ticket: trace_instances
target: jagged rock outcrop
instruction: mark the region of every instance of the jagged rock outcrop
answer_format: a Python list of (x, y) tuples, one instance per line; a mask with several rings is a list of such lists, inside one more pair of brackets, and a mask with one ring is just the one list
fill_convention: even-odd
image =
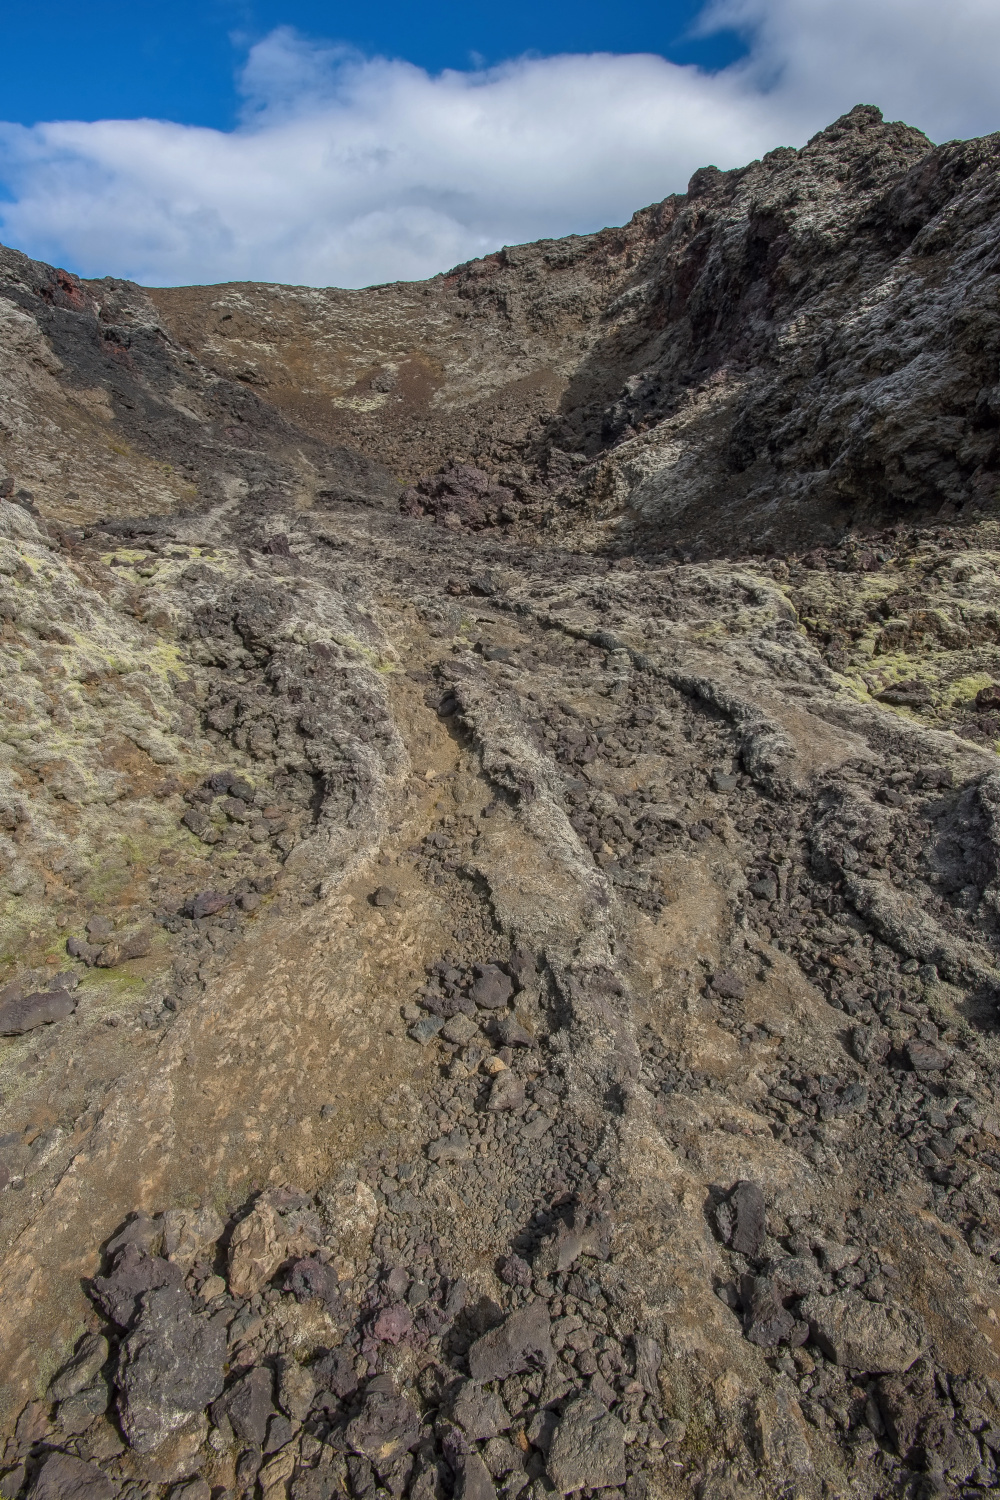
[[(120, 281), (83, 282), (4, 251), (2, 270), (6, 339), (17, 355), (9, 374), (7, 463), (13, 486), (37, 491), (61, 515), (146, 511), (239, 498), (263, 514), (285, 506), (394, 503), (393, 480), (409, 484), (452, 459), (484, 469), (520, 503), (492, 508), (501, 526), (551, 524), (574, 546), (604, 544), (619, 550), (797, 548), (837, 540), (847, 526), (996, 511), (998, 480), (997, 136), (933, 148), (922, 134), (861, 105), (798, 150), (782, 148), (741, 170), (696, 172), (688, 191), (642, 211), (620, 229), (504, 250), (429, 281), (353, 292), (248, 285), (144, 291)], [(107, 453), (103, 476), (83, 460), (65, 483), (52, 456), (82, 447)], [(30, 412), (47, 403), (57, 428), (40, 444)]]

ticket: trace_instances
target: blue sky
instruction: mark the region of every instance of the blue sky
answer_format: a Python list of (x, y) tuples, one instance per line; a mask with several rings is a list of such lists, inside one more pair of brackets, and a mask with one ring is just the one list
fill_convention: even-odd
[(467, 0), (418, 5), (400, 0), (380, 0), (379, 4), (244, 3), (240, 0), (168, 0), (127, 4), (120, 0), (49, 0), (43, 10), (26, 4), (7, 6), (0, 59), (0, 112), (4, 119), (27, 125), (49, 120), (153, 117), (229, 130), (239, 114), (238, 73), (251, 46), (279, 27), (292, 27), (306, 37), (346, 42), (365, 53), (405, 59), (433, 72), (495, 64), (525, 53), (651, 52), (711, 69), (725, 66), (747, 50), (744, 42), (733, 30), (695, 39), (689, 31), (701, 7), (696, 0), (634, 0), (630, 3), (527, 3), (523, 0)]
[(679, 0), (672, 3), (532, 4), (516, 0), (353, 6), (293, 0), (52, 0), (44, 7), (7, 3), (0, 53), (0, 241), (86, 276), (116, 275), (153, 285), (255, 280), (349, 287), (425, 277), (508, 244), (593, 230), (626, 221), (635, 210), (683, 189), (699, 166), (739, 167), (777, 146), (798, 146), (857, 103), (874, 104), (941, 141), (1000, 129), (1000, 5), (997, 0)]

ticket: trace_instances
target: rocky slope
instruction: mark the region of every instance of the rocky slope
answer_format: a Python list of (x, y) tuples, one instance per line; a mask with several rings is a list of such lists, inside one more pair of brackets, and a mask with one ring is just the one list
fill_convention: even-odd
[(688, 192), (599, 235), (509, 250), (425, 284), (349, 292), (247, 286), (156, 291), (74, 277), (2, 252), (0, 899), (2, 903), (0, 1217), (4, 1498), (266, 1500), (540, 1500), (549, 1494), (877, 1496), (986, 1493), (1000, 1484), (1000, 1062), (996, 1017), (1000, 965), (996, 138), (940, 147), (862, 107), (808, 144), (733, 173), (699, 172)]

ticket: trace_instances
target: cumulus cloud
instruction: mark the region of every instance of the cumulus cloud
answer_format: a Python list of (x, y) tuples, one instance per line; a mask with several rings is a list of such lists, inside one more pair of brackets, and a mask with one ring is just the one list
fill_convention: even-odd
[(704, 34), (730, 27), (742, 32), (752, 40), (749, 58), (734, 66), (747, 88), (764, 91), (805, 127), (814, 130), (857, 102), (878, 104), (888, 118), (906, 120), (938, 141), (982, 135), (1000, 129), (1000, 100), (996, 84), (1000, 55), (1000, 7), (992, 0), (818, 0), (709, 0), (696, 28)]
[(703, 31), (735, 26), (749, 39), (748, 57), (714, 74), (651, 55), (578, 55), (518, 59), (490, 69), (432, 75), (406, 62), (369, 57), (279, 29), (251, 50), (242, 75), (243, 114), (231, 132), (146, 120), (0, 125), (0, 161), (11, 201), (0, 203), (0, 238), (89, 275), (118, 274), (153, 284), (255, 279), (350, 286), (426, 276), (502, 245), (622, 223), (635, 208), (681, 189), (697, 166), (736, 166), (779, 144), (798, 144), (856, 102), (872, 102), (941, 138), (979, 133), (999, 125), (994, 76), (1000, 59), (1000, 13), (993, 0), (953, 0), (947, 13), (933, 0), (710, 0), (698, 24)]

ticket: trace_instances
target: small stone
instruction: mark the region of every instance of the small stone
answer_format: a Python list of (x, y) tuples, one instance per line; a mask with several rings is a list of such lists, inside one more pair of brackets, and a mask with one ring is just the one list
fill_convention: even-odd
[(142, 958), (148, 956), (152, 949), (153, 934), (149, 929), (140, 929), (123, 940), (120, 945), (120, 958), (127, 961)]
[(332, 1305), (336, 1302), (339, 1290), (339, 1281), (334, 1267), (310, 1256), (297, 1260), (286, 1274), (286, 1288), (294, 1294), (298, 1303), (308, 1302), (318, 1298)]
[(168, 1500), (211, 1500), (211, 1489), (207, 1482), (199, 1476), (194, 1477), (173, 1486), (169, 1491)]
[(214, 1248), (224, 1229), (223, 1222), (210, 1207), (191, 1209), (171, 1209), (160, 1215), (158, 1222), (163, 1226), (162, 1253), (169, 1260), (190, 1270), (196, 1260), (210, 1261), (214, 1259)]
[(263, 1443), (273, 1409), (271, 1371), (265, 1366), (256, 1366), (238, 1380), (213, 1407), (212, 1415), (218, 1426), (218, 1417), (224, 1413), (238, 1437), (244, 1442), (259, 1448)]
[(398, 892), (393, 888), (388, 886), (381, 886), (373, 893), (372, 900), (373, 904), (377, 907), (388, 907), (396, 904)]
[(766, 1207), (763, 1192), (757, 1183), (748, 1180), (739, 1182), (728, 1200), (734, 1216), (733, 1231), (729, 1242), (733, 1250), (755, 1260), (763, 1251), (766, 1235)]
[(515, 980), (520, 990), (524, 989), (528, 983), (534, 980), (537, 974), (538, 964), (535, 954), (523, 946), (519, 946), (513, 952), (507, 966), (508, 970)]
[(310, 1369), (319, 1388), (329, 1390), (341, 1400), (351, 1397), (358, 1388), (358, 1377), (355, 1369), (353, 1353), (348, 1345), (341, 1345), (319, 1359)]
[(148, 1255), (159, 1249), (162, 1239), (162, 1220), (152, 1220), (148, 1214), (140, 1211), (131, 1215), (118, 1233), (109, 1240), (106, 1247), (106, 1256), (112, 1259), (127, 1245), (133, 1245), (141, 1252)]
[(877, 1066), (884, 1063), (890, 1052), (892, 1043), (888, 1032), (879, 1026), (855, 1026), (851, 1033), (851, 1049), (856, 1059), (864, 1065), (870, 1067)]
[(445, 1023), (445, 1017), (431, 1014), (423, 1017), (408, 1029), (408, 1035), (424, 1047), (437, 1038)]
[(716, 770), (711, 773), (711, 782), (713, 789), (718, 793), (727, 793), (735, 790), (738, 784), (738, 774)]
[(791, 1313), (784, 1308), (774, 1283), (770, 1278), (760, 1276), (753, 1278), (753, 1287), (744, 1319), (744, 1327), (747, 1339), (760, 1347), (774, 1347), (787, 1338), (794, 1326), (795, 1320)]
[(813, 1245), (819, 1256), (821, 1267), (831, 1275), (857, 1262), (862, 1252), (860, 1246), (828, 1241), (823, 1241)]
[(801, 1296), (824, 1289), (824, 1280), (813, 1256), (806, 1254), (793, 1257), (780, 1254), (769, 1259), (763, 1268), (765, 1276), (775, 1284), (780, 1297)]
[(536, 1274), (553, 1275), (566, 1270), (583, 1254), (606, 1261), (610, 1253), (613, 1217), (605, 1212), (588, 1212), (578, 1205), (572, 1212), (569, 1223), (560, 1222), (554, 1232), (543, 1241), (535, 1257), (534, 1268)]
[(470, 990), (470, 998), (479, 1007), (485, 1009), (500, 1009), (507, 1005), (513, 993), (513, 983), (509, 976), (495, 965), (476, 965), (477, 977)]
[(99, 1380), (60, 1403), (57, 1413), (57, 1421), (60, 1431), (66, 1435), (77, 1435), (86, 1431), (96, 1419), (107, 1411), (110, 1399), (110, 1394), (107, 1384)]
[(385, 1280), (385, 1289), (391, 1297), (398, 1299), (405, 1293), (410, 1280), (409, 1274), (404, 1266), (397, 1265), (391, 1268)]
[(293, 1437), (293, 1425), (287, 1416), (280, 1414), (276, 1414), (269, 1419), (266, 1438), (263, 1447), (264, 1455), (271, 1455), (281, 1450)]
[(144, 1254), (136, 1243), (128, 1241), (116, 1255), (110, 1275), (94, 1277), (92, 1296), (111, 1320), (124, 1329), (130, 1328), (141, 1310), (141, 1302), (144, 1295), (157, 1289), (166, 1287), (181, 1289), (183, 1281), (183, 1273), (180, 1266), (171, 1263), (162, 1257)]
[[(279, 1445), (277, 1451), (272, 1448), (270, 1434), (267, 1441), (269, 1456), (258, 1472), (258, 1482), (262, 1500), (287, 1500), (287, 1485), (296, 1467), (296, 1449), (290, 1444)], [(275, 1443), (283, 1435), (286, 1418), (275, 1418)]]
[(865, 1084), (853, 1083), (846, 1086), (840, 1097), (838, 1112), (845, 1114), (858, 1113), (866, 1113), (869, 1106), (869, 1089)]
[(468, 1134), (463, 1128), (457, 1127), (448, 1134), (431, 1143), (427, 1151), (428, 1158), (432, 1161), (466, 1161), (472, 1153)]
[(416, 1446), (420, 1435), (420, 1420), (418, 1415), (404, 1398), (371, 1387), (366, 1394), (360, 1412), (346, 1425), (345, 1436), (350, 1448), (369, 1459), (381, 1473), (391, 1464)]
[(72, 936), (67, 939), (66, 950), (70, 957), (82, 960), (90, 967), (94, 965), (101, 950), (100, 945), (92, 945), (85, 940), (76, 936)]
[(49, 1395), (53, 1400), (64, 1401), (91, 1385), (108, 1358), (109, 1348), (107, 1340), (101, 1334), (90, 1334), (84, 1336), (79, 1342), (72, 1358), (49, 1385)]
[(0, 1476), (0, 1500), (15, 1500), (23, 1488), (27, 1470), (26, 1462), (22, 1461), (11, 1468), (7, 1468)]
[(532, 1277), (532, 1269), (530, 1264), (517, 1254), (512, 1253), (502, 1261), (499, 1267), (499, 1277), (506, 1285), (527, 1287), (531, 1285)]
[(746, 1000), (746, 985), (740, 977), (728, 971), (718, 971), (712, 974), (710, 982), (713, 992), (720, 997), (738, 1000)]
[(557, 1413), (550, 1409), (542, 1408), (536, 1412), (527, 1429), (526, 1436), (530, 1444), (538, 1449), (547, 1457), (559, 1419)]
[(397, 1303), (379, 1312), (372, 1326), (373, 1337), (380, 1342), (386, 1342), (394, 1345), (400, 1343), (411, 1331), (413, 1324), (412, 1315), (408, 1306), (402, 1303)]
[[(442, 1463), (432, 1462), (418, 1465), (410, 1487), (409, 1500), (446, 1500), (451, 1491), (450, 1481), (452, 1472)], [(299, 1500), (299, 1496), (293, 1492), (292, 1500)], [(316, 1500), (330, 1500), (330, 1497), (322, 1496)], [(304, 1496), (301, 1500), (312, 1500), (312, 1496)], [(450, 1482), (446, 1489), (446, 1476)]]
[(447, 1021), (441, 1029), (441, 1035), (450, 1042), (460, 1047), (468, 1046), (476, 1037), (482, 1042), (482, 1038), (479, 1028), (473, 1019), (459, 1012)]
[(617, 1398), (614, 1390), (599, 1371), (592, 1374), (589, 1380), (588, 1388), (604, 1406), (610, 1409), (615, 1403)]
[(658, 1401), (661, 1395), (658, 1378), (663, 1356), (662, 1347), (656, 1339), (650, 1336), (637, 1336), (635, 1342), (636, 1378), (648, 1395)]
[(246, 1299), (262, 1289), (275, 1273), (282, 1262), (292, 1254), (306, 1256), (317, 1248), (317, 1244), (304, 1229), (290, 1235), (272, 1204), (260, 1200), (249, 1215), (235, 1226), (230, 1239), (229, 1254), (229, 1286), (234, 1295)]
[(509, 1474), (521, 1471), (523, 1467), (523, 1455), (508, 1439), (498, 1436), (487, 1441), (483, 1450), (483, 1459), (493, 1478), (497, 1479)]
[(213, 1274), (204, 1281), (200, 1288), (200, 1295), (205, 1302), (209, 1303), (225, 1295), (227, 1289), (225, 1279), (217, 1274)]
[(890, 1438), (900, 1456), (906, 1459), (917, 1445), (923, 1426), (935, 1413), (937, 1406), (933, 1368), (928, 1360), (920, 1359), (905, 1373), (884, 1376), (878, 1381), (877, 1394), (878, 1409)]
[(500, 1326), (489, 1331), (474, 1343), (468, 1352), (469, 1370), (473, 1379), (480, 1382), (501, 1379), (533, 1367), (550, 1368), (555, 1357), (551, 1342), (549, 1310), (544, 1302), (537, 1300), (511, 1313)]
[(906, 1052), (912, 1068), (917, 1071), (931, 1072), (944, 1070), (948, 1065), (950, 1060), (947, 1054), (930, 1042), (918, 1039), (912, 1039), (907, 1043)]
[(232, 896), (226, 893), (212, 890), (206, 890), (196, 894), (190, 898), (187, 908), (192, 918), (201, 919), (218, 913), (226, 909), (232, 902)]
[(241, 1454), (236, 1466), (236, 1479), (239, 1489), (245, 1491), (254, 1489), (257, 1476), (261, 1467), (262, 1455), (259, 1449), (249, 1448)]
[(287, 1416), (298, 1422), (304, 1422), (309, 1414), (316, 1387), (314, 1377), (306, 1367), (293, 1360), (288, 1360), (281, 1366), (278, 1382), (278, 1403)]
[(462, 1427), (469, 1438), (477, 1441), (491, 1438), (510, 1428), (511, 1419), (499, 1395), (485, 1390), (472, 1379), (462, 1383), (452, 1397), (449, 1404), (451, 1418)]
[(474, 1450), (459, 1458), (454, 1496), (456, 1500), (496, 1500), (496, 1492), (492, 1478), (481, 1456)]
[(520, 1046), (532, 1048), (537, 1046), (537, 1041), (520, 1023), (514, 1016), (502, 1018), (496, 1022), (496, 1036), (503, 1046)]
[(508, 1068), (495, 1077), (491, 1090), (488, 1106), (489, 1111), (507, 1111), (521, 1109), (525, 1102), (525, 1087), (523, 1081)]

